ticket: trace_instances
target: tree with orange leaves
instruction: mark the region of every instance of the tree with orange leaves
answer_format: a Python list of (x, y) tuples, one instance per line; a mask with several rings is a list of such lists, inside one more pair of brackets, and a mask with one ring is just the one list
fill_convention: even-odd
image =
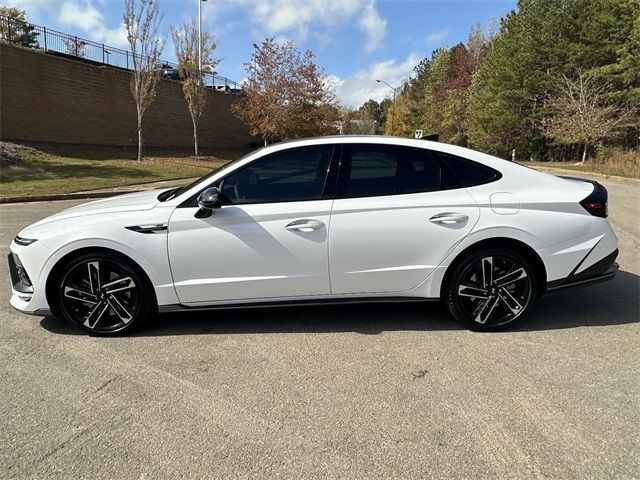
[(338, 115), (334, 90), (328, 81), (324, 73), (313, 61), (314, 55), (310, 50), (300, 54), (293, 42), (278, 43), (273, 38), (264, 40), (260, 46), (256, 45), (251, 61), (245, 65), (249, 75), (243, 90), (243, 98), (232, 106), (232, 111), (250, 127), (252, 134), (261, 136), (265, 145), (277, 139), (281, 140), (321, 135), (336, 132), (335, 122)]

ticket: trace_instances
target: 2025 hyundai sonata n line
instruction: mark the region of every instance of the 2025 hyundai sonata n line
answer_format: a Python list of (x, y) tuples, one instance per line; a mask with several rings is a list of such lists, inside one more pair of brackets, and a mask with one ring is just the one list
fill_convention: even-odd
[(263, 148), (184, 187), (129, 194), (72, 207), (27, 227), (12, 241), (9, 259), (13, 288), (11, 304), (24, 313), (62, 315), (74, 325), (96, 334), (118, 334), (138, 326), (156, 312), (224, 307), (336, 302), (443, 299), (454, 318), (475, 330), (495, 330), (513, 324), (528, 312), (537, 296), (549, 290), (613, 278), (616, 271), (617, 239), (607, 220), (607, 192), (600, 184), (586, 180), (556, 177), (468, 149), (430, 141), (386, 137), (342, 136), (286, 142)]

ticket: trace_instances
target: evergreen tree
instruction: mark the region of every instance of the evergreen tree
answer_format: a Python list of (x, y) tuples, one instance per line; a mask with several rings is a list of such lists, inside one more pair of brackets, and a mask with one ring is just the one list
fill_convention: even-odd
[(25, 17), (26, 12), (13, 7), (0, 6), (0, 40), (19, 45), (32, 48), (37, 47), (38, 43), (37, 39), (38, 35), (33, 25), (27, 22)]

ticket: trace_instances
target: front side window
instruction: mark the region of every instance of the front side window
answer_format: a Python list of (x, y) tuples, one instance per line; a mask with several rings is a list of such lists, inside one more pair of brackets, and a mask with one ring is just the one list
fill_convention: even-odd
[(322, 198), (326, 176), (334, 146), (330, 146), (304, 147), (275, 153), (255, 161), (224, 178), (222, 185), (222, 194), (227, 202), (233, 204), (239, 204), (315, 200)]
[(340, 195), (344, 197), (360, 197), (416, 193), (433, 191), (455, 187), (455, 182), (448, 170), (442, 169), (436, 155), (427, 150), (407, 147), (399, 147), (380, 145), (345, 145), (342, 159), (343, 165), (339, 189)]

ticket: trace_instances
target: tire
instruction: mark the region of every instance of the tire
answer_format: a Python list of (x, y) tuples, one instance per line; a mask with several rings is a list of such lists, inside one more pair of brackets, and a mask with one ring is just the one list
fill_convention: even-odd
[(57, 286), (56, 298), (62, 314), (69, 323), (94, 335), (111, 336), (128, 333), (140, 327), (158, 309), (153, 288), (141, 269), (131, 261), (108, 253), (87, 253), (79, 256), (63, 267)]
[(472, 253), (455, 266), (446, 289), (446, 302), (448, 310), (456, 320), (472, 330), (479, 331), (495, 331), (507, 328), (522, 320), (531, 309), (536, 297), (536, 281), (534, 269), (525, 257), (515, 251), (502, 249), (488, 249)]

